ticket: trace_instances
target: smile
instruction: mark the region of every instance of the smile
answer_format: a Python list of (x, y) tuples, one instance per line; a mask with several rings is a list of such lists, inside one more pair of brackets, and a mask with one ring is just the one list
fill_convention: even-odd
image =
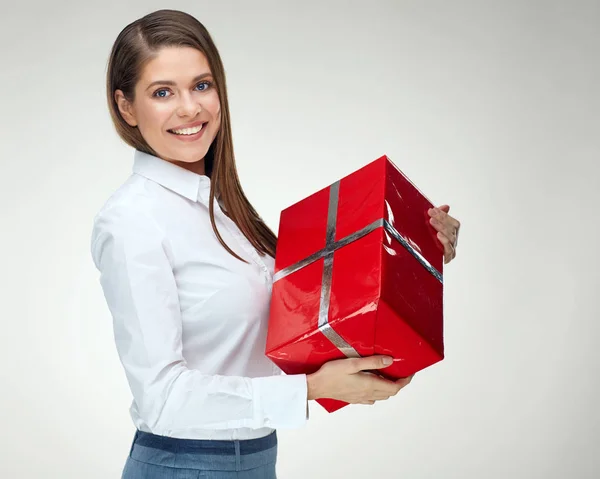
[(193, 128), (189, 128), (173, 130), (168, 130), (169, 132), (181, 135), (192, 135), (198, 133), (203, 128), (206, 123), (204, 123), (199, 126)]
[(206, 123), (200, 125), (192, 128), (176, 129), (166, 130), (170, 133), (174, 135), (179, 139), (185, 141), (193, 141), (199, 139), (202, 135), (205, 129)]

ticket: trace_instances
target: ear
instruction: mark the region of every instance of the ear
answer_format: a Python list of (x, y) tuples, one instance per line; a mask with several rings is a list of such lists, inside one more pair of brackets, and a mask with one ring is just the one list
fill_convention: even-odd
[(116, 90), (114, 95), (115, 101), (118, 107), (120, 113), (123, 118), (130, 126), (135, 127), (137, 126), (137, 122), (134, 111), (133, 106), (125, 97), (121, 90)]

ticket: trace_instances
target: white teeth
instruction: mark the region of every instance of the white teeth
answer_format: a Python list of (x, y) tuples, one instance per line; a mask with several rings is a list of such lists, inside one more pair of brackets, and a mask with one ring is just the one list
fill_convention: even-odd
[(192, 135), (197, 133), (203, 128), (204, 124), (194, 128), (188, 128), (176, 130), (170, 130), (176, 134), (185, 135)]

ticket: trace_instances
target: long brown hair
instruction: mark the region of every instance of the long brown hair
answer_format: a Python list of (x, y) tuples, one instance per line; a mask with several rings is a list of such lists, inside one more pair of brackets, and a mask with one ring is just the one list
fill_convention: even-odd
[(113, 94), (119, 88), (130, 103), (134, 100), (134, 88), (146, 63), (153, 59), (161, 48), (173, 46), (188, 46), (198, 49), (206, 56), (217, 88), (221, 109), (221, 126), (205, 157), (205, 174), (212, 179), (209, 200), (209, 211), (212, 228), (219, 241), (230, 254), (245, 262), (227, 246), (217, 229), (213, 211), (215, 195), (219, 196), (228, 215), (237, 225), (248, 240), (260, 253), (275, 256), (277, 237), (263, 221), (250, 203), (242, 189), (235, 164), (230, 117), (224, 69), (219, 53), (207, 29), (193, 16), (177, 10), (162, 9), (148, 14), (126, 26), (117, 37), (109, 57), (107, 73), (107, 99), (112, 120), (119, 135), (126, 143), (134, 148), (152, 155), (158, 156), (143, 138), (138, 128), (130, 126), (121, 116)]

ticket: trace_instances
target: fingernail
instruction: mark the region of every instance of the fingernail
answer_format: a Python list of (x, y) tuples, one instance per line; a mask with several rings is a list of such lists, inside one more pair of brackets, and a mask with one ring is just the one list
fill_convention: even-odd
[(430, 208), (428, 211), (430, 215), (435, 215), (437, 212), (435, 208)]
[(387, 366), (392, 364), (393, 362), (393, 358), (388, 356), (387, 356), (383, 358), (383, 364)]

